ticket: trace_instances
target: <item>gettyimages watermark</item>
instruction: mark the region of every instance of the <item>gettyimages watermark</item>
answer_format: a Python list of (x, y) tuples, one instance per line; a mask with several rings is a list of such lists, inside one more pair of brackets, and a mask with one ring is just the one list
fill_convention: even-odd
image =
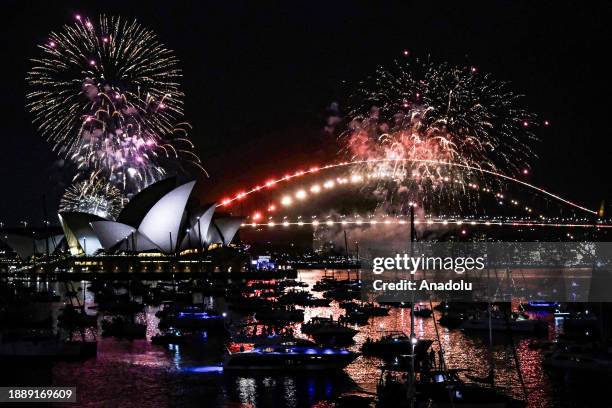
[(404, 252), (379, 250), (366, 251), (362, 259), (362, 294), (364, 299), (386, 302), (439, 301), (484, 301), (507, 302), (515, 299), (560, 302), (612, 302), (612, 243), (561, 243), (539, 242), (507, 243), (503, 242), (449, 243), (418, 242), (409, 244)]

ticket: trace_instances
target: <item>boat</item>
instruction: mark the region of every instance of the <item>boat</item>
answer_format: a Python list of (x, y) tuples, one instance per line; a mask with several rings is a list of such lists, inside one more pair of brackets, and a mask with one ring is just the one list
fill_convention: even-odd
[(283, 371), (287, 370), (291, 372), (305, 370), (309, 371), (316, 370), (341, 370), (358, 357), (357, 353), (344, 349), (319, 347), (315, 346), (300, 346), (293, 343), (281, 343), (283, 344), (255, 347), (251, 350), (229, 354), (224, 363), (224, 371), (256, 371), (260, 370), (271, 371)]
[(208, 339), (208, 333), (206, 332), (184, 333), (178, 330), (172, 329), (164, 332), (157, 335), (152, 336), (151, 341), (153, 344), (160, 345), (168, 345), (172, 344), (176, 345), (195, 344), (199, 344)]
[(529, 340), (528, 347), (530, 350), (550, 350), (554, 345), (555, 347), (555, 342), (553, 342), (546, 340), (540, 340), (534, 339), (530, 341)]
[(317, 342), (332, 344), (343, 344), (350, 343), (358, 331), (330, 318), (320, 317), (316, 317), (311, 319), (308, 323), (302, 324), (301, 329), (302, 333), (312, 336)]
[(277, 283), (264, 281), (254, 281), (256, 282), (252, 282), (249, 286), (252, 290), (274, 290), (278, 288), (279, 286)]
[(470, 318), (463, 320), (459, 326), (460, 329), (466, 331), (486, 331), (490, 330), (497, 331), (508, 331), (520, 333), (546, 333), (548, 329), (548, 325), (545, 321), (538, 319), (531, 319), (524, 315), (513, 313), (508, 319), (498, 316), (491, 317), (490, 320), (487, 316)]
[(353, 301), (346, 301), (340, 303), (340, 307), (346, 310), (346, 321), (353, 323), (360, 323), (367, 322), (368, 318), (374, 316), (387, 316), (390, 310), (386, 307), (381, 306), (377, 306), (372, 303), (359, 304)]
[(342, 285), (341, 281), (337, 280), (335, 277), (331, 276), (324, 276), (318, 281), (314, 284), (312, 289), (313, 291), (322, 292)]
[(558, 302), (546, 301), (537, 301), (533, 300), (526, 303), (521, 303), (519, 307), (523, 310), (536, 312), (539, 311), (553, 312), (559, 309), (560, 305)]
[(362, 283), (358, 280), (350, 279), (345, 279), (339, 280), (334, 277), (324, 276), (323, 278), (315, 283), (312, 289), (314, 291), (322, 292), (330, 290), (335, 289), (357, 285), (359, 285)]
[(357, 307), (356, 310), (361, 311), (361, 312), (370, 316), (387, 316), (389, 313), (389, 308), (384, 306), (378, 306), (372, 303), (367, 303)]
[(414, 307), (414, 315), (418, 317), (425, 317), (423, 318), (431, 317), (433, 313), (432, 309), (429, 308), (420, 304)]
[(307, 283), (293, 279), (284, 279), (279, 281), (278, 280), (277, 284), (280, 288), (295, 287), (307, 287), (308, 285)]
[(396, 300), (396, 297), (391, 296), (387, 295), (380, 295), (375, 298), (375, 300), (378, 304), (382, 306), (386, 306), (404, 308), (411, 308), (412, 306), (412, 302), (406, 301)]
[(562, 337), (567, 340), (586, 341), (590, 341), (594, 338), (600, 337), (601, 333), (600, 332), (602, 325), (600, 319), (587, 309), (580, 311), (569, 311), (569, 314), (565, 316), (558, 316), (563, 318), (563, 333)]
[(333, 406), (337, 408), (370, 408), (374, 400), (373, 396), (367, 395), (363, 395), (350, 394), (346, 395), (342, 395), (332, 400)]
[(272, 307), (268, 309), (265, 309), (258, 311), (254, 314), (254, 318), (259, 321), (266, 322), (303, 322), (304, 318), (304, 312), (303, 310), (288, 306), (283, 306), (279, 307)]
[(358, 303), (354, 301), (344, 301), (339, 303), (339, 307), (348, 311), (349, 310), (353, 310), (359, 307), (360, 306), (359, 303)]
[(258, 297), (252, 296), (247, 296), (240, 295), (228, 297), (226, 298), (229, 304), (230, 302), (229, 309), (235, 311), (242, 314), (251, 314), (259, 310), (263, 310), (271, 306), (272, 302), (266, 299)]
[(327, 299), (340, 300), (348, 300), (357, 299), (361, 298), (361, 292), (360, 287), (356, 285), (351, 285), (353, 286), (342, 287), (331, 289), (323, 293), (323, 297)]
[(339, 317), (339, 322), (345, 322), (353, 324), (359, 324), (363, 325), (367, 324), (370, 318), (370, 315), (366, 314), (359, 310), (347, 310), (346, 315)]
[(168, 315), (160, 319), (158, 326), (161, 329), (172, 328), (188, 330), (203, 330), (225, 332), (227, 331), (225, 324), (225, 317), (222, 315), (218, 315), (211, 311), (207, 312), (188, 312), (186, 311), (175, 314)]
[(288, 342), (309, 342), (309, 344), (315, 344), (310, 341), (303, 339), (297, 339), (294, 335), (294, 330), (290, 327), (285, 328), (285, 327), (280, 328), (257, 323), (246, 325), (238, 332), (232, 335), (232, 342), (238, 344), (253, 344), (261, 345), (276, 344)]
[(450, 311), (444, 311), (441, 316), (438, 320), (439, 324), (448, 328), (457, 328), (461, 325), (465, 318), (465, 315), (462, 313)]
[(332, 299), (326, 299), (316, 298), (312, 296), (309, 292), (298, 290), (290, 290), (280, 297), (278, 298), (278, 302), (282, 304), (289, 305), (309, 306), (314, 307), (326, 307), (330, 305)]
[(489, 306), (487, 303), (479, 302), (441, 302), (432, 309), (442, 312), (438, 321), (441, 325), (450, 328), (458, 328), (464, 320), (470, 317), (478, 316), (485, 313)]
[(608, 353), (599, 353), (595, 351), (571, 351), (557, 350), (545, 354), (542, 363), (545, 368), (566, 371), (573, 371), (599, 373), (612, 373), (612, 355)]
[[(362, 352), (364, 355), (375, 356), (383, 358), (387, 358), (395, 356), (411, 354), (412, 352), (412, 344), (409, 336), (402, 332), (398, 331), (399, 332), (390, 332), (376, 341), (368, 337), (362, 346)], [(415, 354), (419, 355), (424, 353), (431, 346), (432, 342), (431, 340), (426, 340), (420, 339), (415, 346)]]
[(458, 373), (465, 370), (456, 369), (444, 370), (428, 370), (415, 374), (414, 388), (411, 394), (405, 371), (395, 371), (387, 369), (382, 371), (377, 388), (377, 407), (390, 407), (405, 408), (409, 407), (422, 408), (428, 407), (445, 408), (517, 408), (527, 406), (524, 402), (513, 398), (502, 393), (497, 389), (482, 385), (465, 382), (459, 378)]
[(330, 306), (331, 302), (331, 299), (319, 298), (313, 297), (307, 298), (309, 299), (304, 300), (300, 303), (298, 303), (298, 305), (308, 307), (326, 307)]
[(268, 335), (264, 333), (252, 336), (244, 334), (240, 334), (233, 336), (232, 340), (234, 344), (242, 345), (247, 344), (255, 345), (259, 346), (276, 345), (284, 343), (293, 343), (302, 346), (315, 346), (316, 343), (306, 339), (297, 338), (290, 334), (276, 334)]

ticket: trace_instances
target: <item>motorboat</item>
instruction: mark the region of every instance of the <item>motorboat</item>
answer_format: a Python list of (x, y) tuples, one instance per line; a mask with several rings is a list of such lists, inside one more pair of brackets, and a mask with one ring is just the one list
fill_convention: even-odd
[(160, 319), (158, 327), (161, 329), (172, 328), (188, 330), (227, 331), (225, 324), (225, 317), (209, 311), (197, 312), (182, 311), (176, 314), (168, 315)]
[(289, 304), (294, 305), (316, 307), (326, 307), (330, 305), (331, 299), (314, 298), (309, 292), (298, 290), (291, 290), (278, 298), (278, 303), (289, 305)]
[[(389, 333), (376, 340), (369, 338), (368, 337), (362, 346), (362, 353), (365, 355), (377, 356), (383, 358), (391, 357), (401, 355), (412, 354), (412, 344), (409, 336), (402, 332), (387, 332)], [(431, 340), (424, 340), (420, 339), (415, 345), (415, 354), (419, 354), (423, 353), (431, 346), (432, 342)]]
[(304, 311), (300, 309), (296, 309), (295, 307), (285, 306), (281, 306), (279, 307), (270, 307), (270, 308), (261, 310), (255, 313), (254, 318), (259, 321), (266, 322), (303, 322), (304, 318)]
[(531, 300), (523, 304), (522, 302), (519, 307), (523, 310), (536, 312), (540, 311), (545, 312), (553, 312), (558, 309), (559, 309), (560, 305), (558, 302), (546, 301)]
[(350, 343), (358, 331), (330, 318), (320, 317), (316, 317), (301, 326), (302, 333), (312, 336), (317, 342), (333, 344), (343, 344)]
[(173, 329), (171, 330), (167, 330), (163, 333), (158, 334), (151, 337), (151, 343), (159, 345), (171, 345), (200, 344), (208, 340), (208, 332), (190, 332), (184, 333), (179, 330)]
[(359, 324), (363, 325), (367, 324), (371, 316), (359, 310), (352, 310), (348, 309), (345, 316), (339, 316), (339, 321), (342, 322), (342, 321), (353, 324)]
[(319, 347), (315, 346), (300, 346), (293, 343), (283, 343), (281, 344), (255, 347), (251, 350), (229, 354), (224, 363), (224, 371), (256, 371), (260, 370), (273, 371), (281, 371), (288, 370), (293, 372), (304, 370), (341, 370), (358, 357), (357, 353), (344, 349)]
[(531, 319), (525, 315), (514, 313), (513, 314), (506, 319), (506, 318), (499, 316), (492, 316), (489, 320), (488, 316), (468, 318), (462, 321), (459, 327), (461, 330), (468, 331), (482, 331), (490, 329), (494, 331), (508, 331), (520, 333), (546, 333), (548, 329), (548, 324), (544, 320), (536, 319)]
[(376, 305), (372, 303), (367, 303), (358, 307), (357, 310), (362, 312), (370, 316), (387, 316), (389, 313), (389, 308), (384, 306)]
[(361, 291), (359, 285), (353, 285), (349, 286), (331, 289), (323, 293), (323, 297), (327, 299), (342, 300), (346, 300), (359, 299), (361, 296)]
[(431, 309), (426, 306), (420, 304), (415, 306), (414, 311), (414, 316), (420, 317), (424, 318), (431, 317), (433, 313), (432, 309)]

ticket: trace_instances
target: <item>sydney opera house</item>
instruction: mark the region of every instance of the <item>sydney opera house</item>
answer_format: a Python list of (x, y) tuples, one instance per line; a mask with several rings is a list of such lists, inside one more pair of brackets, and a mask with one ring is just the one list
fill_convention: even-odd
[(52, 235), (39, 239), (17, 234), (3, 234), (0, 239), (24, 260), (35, 254), (52, 253), (60, 249), (67, 251), (74, 256), (83, 255), (91, 259), (119, 254), (179, 255), (179, 254), (200, 252), (213, 247), (225, 247), (230, 245), (241, 225), (241, 218), (216, 213), (217, 204), (199, 205), (191, 196), (196, 181), (189, 182), (177, 186), (176, 178), (169, 178), (151, 185), (134, 196), (125, 206), (115, 220), (83, 212), (63, 212), (58, 215), (64, 234)]

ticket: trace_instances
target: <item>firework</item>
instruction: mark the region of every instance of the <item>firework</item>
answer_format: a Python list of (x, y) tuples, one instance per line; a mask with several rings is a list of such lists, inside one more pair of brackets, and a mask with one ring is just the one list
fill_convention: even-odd
[(68, 187), (61, 199), (59, 208), (60, 212), (81, 212), (96, 215), (103, 218), (114, 219), (118, 216), (124, 204), (124, 198), (119, 190), (104, 180), (99, 178), (93, 178), (77, 182)]
[[(408, 60), (396, 63), (391, 69), (379, 68), (374, 76), (361, 83), (358, 91), (353, 97), (353, 105), (347, 130), (343, 135), (347, 152), (352, 160), (370, 161), (366, 169), (359, 170), (373, 175), (380, 174), (391, 175), (395, 182), (401, 184), (393, 192), (404, 191), (411, 195), (431, 196), (432, 190), (446, 190), (452, 196), (458, 187), (465, 192), (472, 176), (482, 176), (478, 170), (492, 171), (512, 175), (524, 171), (533, 155), (528, 143), (536, 139), (533, 131), (537, 124), (535, 116), (521, 106), (521, 96), (512, 92), (508, 83), (497, 81), (487, 74), (481, 74), (473, 67), (459, 67), (444, 63), (437, 64), (430, 61)], [(443, 180), (449, 177), (460, 180), (451, 191)], [(445, 163), (460, 165), (450, 169)], [(391, 199), (385, 187), (385, 200)]]
[(78, 15), (74, 24), (64, 26), (61, 31), (51, 33), (47, 42), (40, 46), (42, 57), (33, 60), (33, 66), (27, 76), (31, 91), (27, 94), (28, 106), (42, 135), (54, 144), (54, 149), (75, 163), (81, 174), (100, 173), (113, 184), (127, 191), (137, 191), (164, 176), (165, 169), (162, 164), (165, 158), (186, 157), (199, 166), (199, 160), (190, 150), (193, 146), (186, 137), (189, 126), (179, 121), (183, 114), (182, 99), (183, 95), (178, 82), (181, 74), (176, 57), (158, 41), (156, 35), (136, 22), (114, 17), (101, 16), (97, 23)]

